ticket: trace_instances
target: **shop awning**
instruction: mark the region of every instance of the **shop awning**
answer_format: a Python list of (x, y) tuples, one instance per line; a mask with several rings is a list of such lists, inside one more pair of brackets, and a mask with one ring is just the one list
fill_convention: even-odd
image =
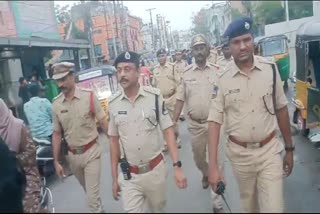
[(15, 47), (13, 46), (20, 47), (42, 47), (56, 49), (89, 49), (90, 47), (89, 42), (85, 40), (71, 39), (73, 40), (58, 40), (41, 38), (37, 37), (25, 38), (3, 37), (0, 37), (0, 47)]

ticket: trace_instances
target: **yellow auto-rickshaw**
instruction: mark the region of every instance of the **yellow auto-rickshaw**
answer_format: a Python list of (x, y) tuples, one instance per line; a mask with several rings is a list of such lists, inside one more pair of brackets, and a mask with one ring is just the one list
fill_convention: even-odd
[(116, 70), (113, 66), (107, 65), (103, 65), (101, 66), (92, 68), (81, 71), (76, 73), (76, 81), (78, 86), (80, 87), (89, 89), (93, 90), (96, 94), (106, 114), (108, 114), (108, 105), (107, 98), (117, 91), (118, 89), (118, 83), (116, 75)]
[(293, 100), (295, 107), (293, 119), (293, 123), (297, 124), (301, 134), (307, 137), (311, 128), (320, 127), (320, 21), (311, 21), (303, 24), (298, 28), (296, 36), (296, 96)]

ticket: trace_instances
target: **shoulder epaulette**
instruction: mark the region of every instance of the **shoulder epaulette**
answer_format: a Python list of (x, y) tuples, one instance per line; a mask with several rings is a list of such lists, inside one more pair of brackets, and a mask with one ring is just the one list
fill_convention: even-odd
[(61, 97), (62, 93), (61, 91), (61, 93), (57, 95), (57, 96), (53, 98), (52, 102), (56, 101), (57, 99)]
[(183, 72), (185, 72), (189, 70), (193, 67), (193, 64), (191, 64), (186, 67), (185, 68)]
[(122, 93), (121, 91), (117, 91), (107, 99), (108, 101), (108, 103), (110, 103), (120, 96)]
[(158, 95), (160, 95), (160, 89), (149, 86), (144, 86), (143, 89), (147, 92)]
[(213, 67), (215, 67), (219, 69), (221, 67), (217, 64), (209, 62), (209, 65)]
[(226, 74), (227, 72), (228, 74), (228, 71), (232, 69), (230, 67), (231, 63), (228, 63), (225, 67), (224, 66), (218, 74), (217, 73), (218, 78), (220, 78)]
[(255, 56), (256, 58), (260, 63), (272, 64), (276, 63), (274, 61), (265, 57), (257, 56)]
[(93, 92), (93, 90), (91, 89), (79, 87), (80, 90), (82, 91), (89, 92)]

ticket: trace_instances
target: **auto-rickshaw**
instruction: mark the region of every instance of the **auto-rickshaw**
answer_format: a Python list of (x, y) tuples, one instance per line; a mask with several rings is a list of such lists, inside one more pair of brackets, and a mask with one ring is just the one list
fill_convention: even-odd
[(108, 65), (103, 65), (101, 66), (92, 68), (81, 71), (76, 73), (76, 78), (77, 86), (84, 88), (91, 89), (95, 92), (106, 114), (108, 114), (108, 105), (107, 98), (117, 91), (118, 89), (118, 83), (116, 75), (116, 70), (114, 66)]
[(269, 36), (257, 37), (255, 40), (255, 54), (258, 55), (269, 58), (274, 61), (277, 65), (281, 78), (281, 79), (284, 83), (284, 87), (287, 88), (288, 86), (288, 81), (290, 73), (290, 59), (288, 49), (288, 43), (290, 42), (286, 35), (277, 35), (275, 36)]
[(298, 124), (298, 128), (301, 134), (308, 137), (310, 129), (320, 126), (320, 56), (320, 21), (311, 21), (303, 24), (298, 28), (296, 35), (296, 96), (293, 100), (295, 107), (293, 118), (293, 123)]

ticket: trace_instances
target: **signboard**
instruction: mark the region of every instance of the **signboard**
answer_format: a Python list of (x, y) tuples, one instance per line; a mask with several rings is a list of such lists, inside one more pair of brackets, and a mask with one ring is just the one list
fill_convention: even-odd
[(78, 76), (79, 81), (81, 81), (96, 77), (101, 76), (102, 74), (102, 70), (96, 70), (98, 71), (94, 71), (82, 74)]

